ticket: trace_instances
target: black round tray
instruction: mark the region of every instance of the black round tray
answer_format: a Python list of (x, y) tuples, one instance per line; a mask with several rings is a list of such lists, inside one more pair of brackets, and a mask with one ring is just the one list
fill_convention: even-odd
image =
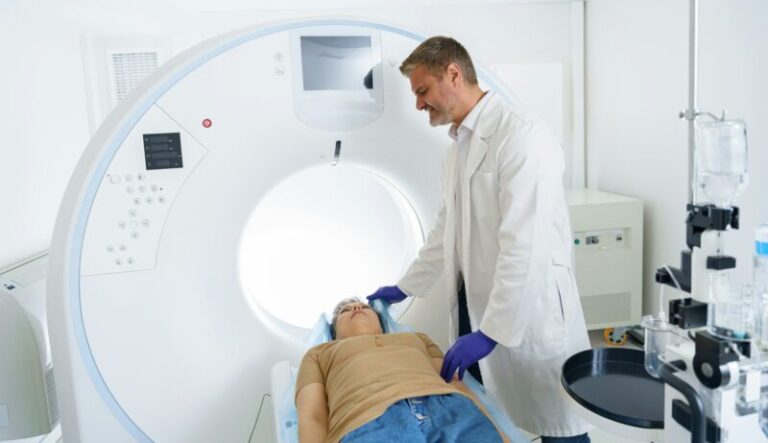
[(664, 382), (650, 376), (646, 371), (644, 365), (644, 351), (620, 348), (602, 348), (583, 351), (568, 358), (562, 368), (561, 381), (565, 389), (574, 400), (587, 409), (610, 420), (635, 427), (657, 429), (663, 428), (664, 410)]

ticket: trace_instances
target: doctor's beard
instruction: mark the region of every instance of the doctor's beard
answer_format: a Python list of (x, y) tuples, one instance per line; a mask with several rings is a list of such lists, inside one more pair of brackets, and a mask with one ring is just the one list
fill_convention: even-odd
[(427, 107), (427, 111), (429, 114), (429, 120), (432, 127), (440, 126), (452, 123), (452, 120), (448, 112), (444, 110), (428, 105)]

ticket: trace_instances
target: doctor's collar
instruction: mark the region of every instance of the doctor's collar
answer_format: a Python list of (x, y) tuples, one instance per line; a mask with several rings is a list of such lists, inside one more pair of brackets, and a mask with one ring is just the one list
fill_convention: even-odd
[(458, 141), (458, 133), (460, 128), (463, 127), (473, 132), (476, 128), (478, 119), (482, 111), (490, 100), (491, 96), (494, 95), (493, 91), (487, 90), (463, 120), (460, 125), (451, 124), (448, 131), (448, 135), (455, 141)]

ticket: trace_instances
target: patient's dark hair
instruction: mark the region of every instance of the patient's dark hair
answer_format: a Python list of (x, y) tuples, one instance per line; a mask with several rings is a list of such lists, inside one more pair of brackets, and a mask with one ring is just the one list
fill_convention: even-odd
[[(330, 334), (332, 339), (335, 340), (336, 338), (336, 324), (338, 317), (345, 306), (352, 303), (365, 303), (360, 299), (356, 297), (350, 297), (342, 300), (334, 307), (332, 317), (332, 321), (330, 325)], [(387, 332), (385, 328), (384, 322), (382, 317), (380, 313), (374, 310), (376, 313), (379, 320), (380, 325), (383, 332)]]

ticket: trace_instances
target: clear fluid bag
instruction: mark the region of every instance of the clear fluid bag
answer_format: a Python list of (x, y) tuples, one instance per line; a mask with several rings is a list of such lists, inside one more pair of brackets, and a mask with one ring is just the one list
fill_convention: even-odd
[(715, 120), (711, 121), (697, 121), (696, 128), (696, 185), (697, 203), (713, 203), (718, 206), (723, 207), (731, 206), (736, 198), (740, 196), (746, 187), (748, 178), (747, 169), (747, 151), (746, 128), (745, 123), (740, 120)]

